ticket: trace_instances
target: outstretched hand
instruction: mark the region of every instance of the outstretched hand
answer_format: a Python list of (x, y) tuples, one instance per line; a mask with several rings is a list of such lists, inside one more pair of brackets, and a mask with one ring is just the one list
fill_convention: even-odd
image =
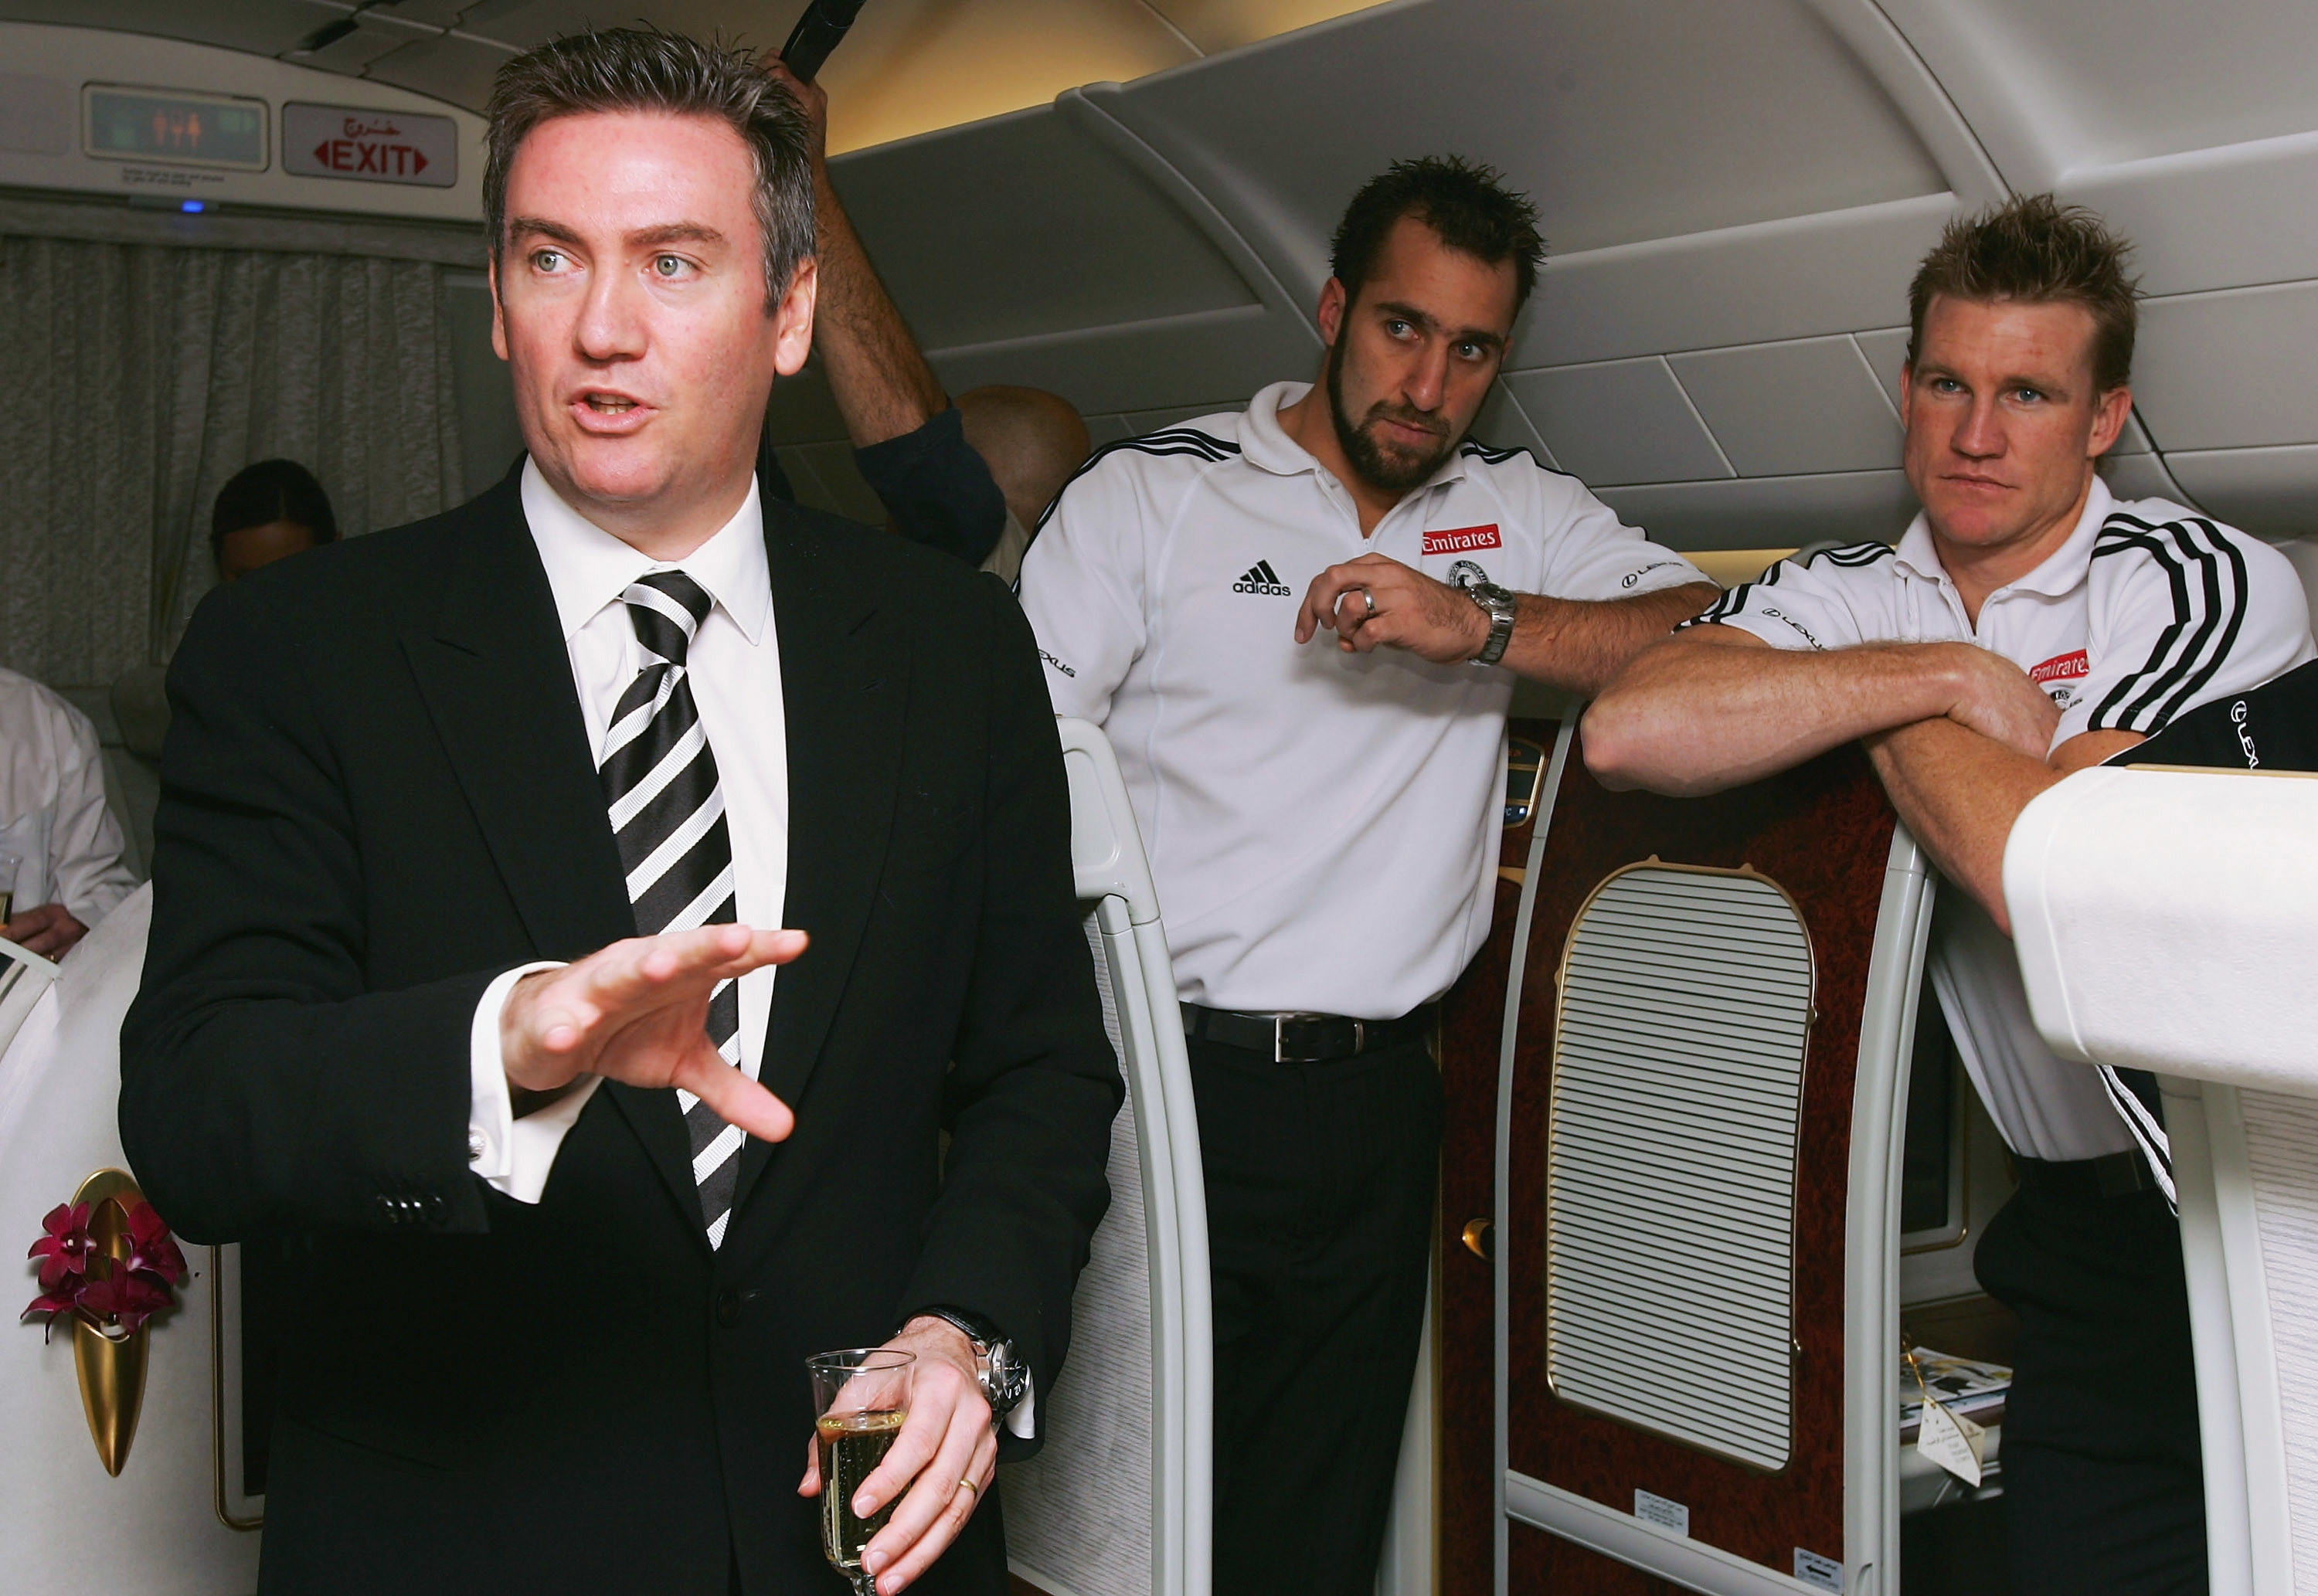
[(500, 1019), (501, 1057), (511, 1089), (533, 1092), (558, 1091), (585, 1072), (645, 1088), (677, 1088), (692, 1092), (726, 1122), (765, 1142), (784, 1140), (794, 1127), (794, 1115), (775, 1095), (725, 1062), (709, 1041), (705, 1028), (709, 1000), (718, 982), (797, 957), (807, 945), (805, 933), (725, 924), (615, 943), (571, 965), (523, 977), (510, 992)]

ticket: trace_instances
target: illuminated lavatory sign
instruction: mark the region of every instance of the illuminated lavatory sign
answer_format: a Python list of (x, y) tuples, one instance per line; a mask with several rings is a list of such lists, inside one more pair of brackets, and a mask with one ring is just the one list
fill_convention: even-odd
[(83, 88), (83, 147), (85, 154), (95, 159), (157, 162), (170, 165), (264, 171), (268, 166), (265, 103), (258, 99), (89, 84)]
[(454, 186), (457, 180), (458, 130), (453, 118), (394, 111), (292, 103), (283, 106), (283, 164), (284, 171), (297, 175), (442, 187)]

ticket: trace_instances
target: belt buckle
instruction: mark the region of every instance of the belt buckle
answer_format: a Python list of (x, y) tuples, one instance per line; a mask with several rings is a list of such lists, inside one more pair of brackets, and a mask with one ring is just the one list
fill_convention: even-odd
[[(1325, 1021), (1336, 1017), (1304, 1012), (1274, 1015), (1274, 1063), (1324, 1062), (1320, 1055), (1289, 1057), (1285, 1051), (1284, 1038), (1286, 1027), (1290, 1023)], [(1367, 1022), (1354, 1018), (1350, 1022), (1353, 1029), (1353, 1044), (1349, 1057), (1365, 1052)]]

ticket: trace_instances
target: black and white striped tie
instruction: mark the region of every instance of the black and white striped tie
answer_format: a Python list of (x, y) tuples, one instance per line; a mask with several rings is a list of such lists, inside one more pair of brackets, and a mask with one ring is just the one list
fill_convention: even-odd
[[(732, 850), (717, 769), (687, 677), (687, 651), (714, 603), (709, 594), (679, 569), (647, 573), (621, 594), (645, 661), (615, 708), (599, 770), (639, 934), (648, 936), (738, 919)], [(730, 1215), (744, 1135), (690, 1093), (678, 1090), (705, 1227), (712, 1248), (721, 1246)], [(741, 1061), (737, 985), (728, 979), (713, 991), (707, 1016), (706, 1033), (725, 1061), (738, 1068)]]

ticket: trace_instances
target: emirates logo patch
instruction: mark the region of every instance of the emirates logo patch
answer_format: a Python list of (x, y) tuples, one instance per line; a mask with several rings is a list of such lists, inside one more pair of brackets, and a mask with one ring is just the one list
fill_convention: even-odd
[(2033, 668), (2028, 674), (2033, 683), (2042, 687), (2051, 682), (2080, 679), (2089, 675), (2087, 650), (2080, 650), (2053, 657)]
[(1424, 534), (1422, 549), (1423, 556), (1461, 553), (1502, 548), (1502, 540), (1497, 524), (1488, 524), (1463, 528), (1429, 531)]

